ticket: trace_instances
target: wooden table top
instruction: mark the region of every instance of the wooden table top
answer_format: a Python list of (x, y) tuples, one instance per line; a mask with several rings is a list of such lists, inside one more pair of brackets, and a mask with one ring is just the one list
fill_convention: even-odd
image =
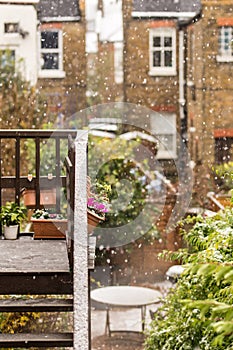
[(39, 273), (65, 273), (70, 271), (66, 244), (66, 240), (38, 240), (28, 239), (6, 240), (2, 239), (0, 242), (0, 274)]

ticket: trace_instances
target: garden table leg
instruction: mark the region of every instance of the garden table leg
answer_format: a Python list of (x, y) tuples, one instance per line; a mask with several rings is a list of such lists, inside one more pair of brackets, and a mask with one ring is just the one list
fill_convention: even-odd
[(143, 333), (145, 329), (145, 325), (146, 311), (146, 306), (142, 306), (141, 309), (141, 315), (142, 327), (142, 331)]
[(110, 320), (109, 309), (107, 306), (106, 313), (106, 322), (105, 333), (110, 336), (111, 336), (110, 325)]

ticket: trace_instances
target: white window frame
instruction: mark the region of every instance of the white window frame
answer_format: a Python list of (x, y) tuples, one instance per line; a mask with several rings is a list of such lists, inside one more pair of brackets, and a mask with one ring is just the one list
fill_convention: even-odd
[[(153, 135), (158, 141), (158, 149), (156, 157), (158, 159), (176, 159), (177, 157), (177, 117), (175, 113), (161, 112), (156, 112), (151, 114), (151, 130)], [(172, 143), (171, 148), (166, 148), (166, 136), (172, 137)], [(163, 146), (161, 148), (161, 142)], [(165, 140), (165, 142), (162, 141)]]
[[(39, 73), (39, 78), (63, 78), (65, 77), (65, 73), (63, 69), (63, 31), (55, 28), (50, 28), (52, 29), (41, 29), (39, 33), (39, 52), (40, 56), (39, 59), (39, 68), (40, 66)], [(41, 33), (44, 32), (50, 32), (57, 32), (58, 34), (58, 48), (42, 48), (41, 45)], [(58, 69), (42, 69), (42, 53), (58, 53)]]
[[(160, 76), (173, 76), (177, 74), (176, 65), (176, 28), (170, 27), (160, 27), (156, 28), (151, 28), (149, 32), (149, 75)], [(156, 50), (161, 52), (161, 65), (157, 67), (153, 66), (153, 54)], [(172, 51), (172, 66), (170, 67), (166, 67), (164, 63), (164, 59), (165, 57), (164, 52), (167, 51)], [(171, 50), (168, 50), (168, 48), (164, 47), (164, 37), (168, 36), (167, 37), (172, 37), (172, 43)], [(162, 40), (161, 41), (162, 45), (156, 48), (153, 45), (153, 39), (155, 36), (159, 36)]]
[[(219, 44), (219, 53), (217, 56), (217, 61), (220, 62), (233, 62), (233, 26), (221, 26), (223, 27), (219, 27), (218, 46)], [(228, 40), (226, 43), (226, 39), (228, 38)]]

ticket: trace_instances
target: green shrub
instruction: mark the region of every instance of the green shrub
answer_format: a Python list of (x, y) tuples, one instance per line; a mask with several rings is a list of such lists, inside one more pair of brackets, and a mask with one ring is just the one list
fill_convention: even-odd
[(233, 162), (228, 162), (222, 164), (216, 165), (213, 167), (213, 171), (215, 175), (215, 179), (220, 189), (227, 191), (231, 190), (233, 187)]
[(174, 253), (165, 252), (171, 259), (180, 259), (185, 269), (174, 289), (170, 292), (152, 323), (152, 327), (147, 336), (145, 345), (147, 350), (186, 350), (190, 349), (213, 350), (228, 350), (232, 349), (233, 339), (233, 324), (232, 320), (233, 312), (233, 254), (232, 250), (233, 242), (233, 209), (228, 208), (212, 217), (203, 218), (199, 216), (194, 219), (187, 219), (188, 223), (194, 223), (193, 227), (188, 231), (182, 230), (183, 237), (187, 244), (187, 248)]

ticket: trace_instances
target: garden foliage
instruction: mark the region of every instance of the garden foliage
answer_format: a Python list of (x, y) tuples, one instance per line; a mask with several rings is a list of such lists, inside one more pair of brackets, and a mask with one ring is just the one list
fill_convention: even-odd
[(148, 168), (146, 160), (139, 162), (136, 161), (135, 153), (140, 145), (140, 140), (133, 140), (129, 142), (118, 138), (112, 139), (104, 139), (89, 137), (89, 148), (88, 150), (89, 160), (88, 164), (89, 174), (94, 184), (97, 180), (98, 184), (109, 185), (111, 189), (109, 194), (110, 210), (105, 214), (106, 221), (100, 225), (104, 228), (102, 235), (98, 231), (97, 244), (100, 245), (106, 240), (111, 243), (112, 228), (121, 227), (129, 223), (133, 222), (144, 209), (146, 204), (147, 208), (139, 225), (127, 233), (127, 240), (124, 232), (118, 234), (118, 239), (119, 245), (123, 245), (127, 242), (134, 242), (139, 236), (147, 238), (151, 238), (158, 237), (158, 231), (154, 224), (150, 225), (150, 230), (145, 230), (146, 224), (154, 215), (156, 218), (157, 209), (154, 203), (149, 204), (153, 194), (150, 193), (149, 186), (151, 179), (148, 175)]
[[(29, 82), (24, 79), (20, 73), (15, 71), (15, 66), (16, 62), (11, 58), (11, 51), (4, 51), (4, 59), (2, 57), (3, 53), (0, 53), (0, 59), (6, 63), (0, 66), (0, 123), (2, 129), (14, 129), (38, 128), (41, 124), (47, 120), (46, 112), (47, 106), (45, 101), (43, 101), (42, 94), (33, 86), (31, 86)], [(23, 62), (17, 62), (18, 65), (22, 65), (25, 63)]]
[(233, 209), (228, 208), (223, 211), (219, 212), (213, 217), (200, 217), (186, 219), (186, 225), (188, 222), (189, 229), (185, 229), (184, 221), (181, 229), (184, 240), (187, 244), (187, 248), (179, 250), (175, 253), (166, 253), (171, 259), (179, 259), (185, 268), (184, 272), (181, 276), (176, 285), (168, 295), (152, 322), (152, 329), (147, 333), (146, 346), (146, 350), (193, 350), (197, 349), (206, 350), (229, 350), (233, 348), (233, 249)]
[[(30, 85), (30, 82), (26, 81), (20, 72), (16, 72), (15, 65), (23, 66), (24, 61), (16, 62), (11, 58), (11, 50), (5, 50), (0, 53), (0, 62), (4, 62), (4, 64), (0, 64), (0, 129), (31, 129), (40, 128), (42, 124), (48, 121), (52, 117), (47, 115), (47, 105), (45, 96), (34, 86)], [(14, 164), (15, 162), (13, 157), (14, 141), (9, 139), (5, 140), (3, 138), (1, 147), (2, 151), (2, 174), (5, 176), (14, 174)], [(21, 168), (23, 173), (28, 173), (28, 159), (21, 159)], [(23, 144), (24, 150), (28, 150), (25, 140), (24, 146)]]
[(213, 167), (213, 171), (215, 175), (215, 179), (217, 183), (219, 188), (224, 191), (228, 191), (232, 189), (233, 187), (233, 162), (231, 161), (229, 162), (228, 162), (216, 165)]

